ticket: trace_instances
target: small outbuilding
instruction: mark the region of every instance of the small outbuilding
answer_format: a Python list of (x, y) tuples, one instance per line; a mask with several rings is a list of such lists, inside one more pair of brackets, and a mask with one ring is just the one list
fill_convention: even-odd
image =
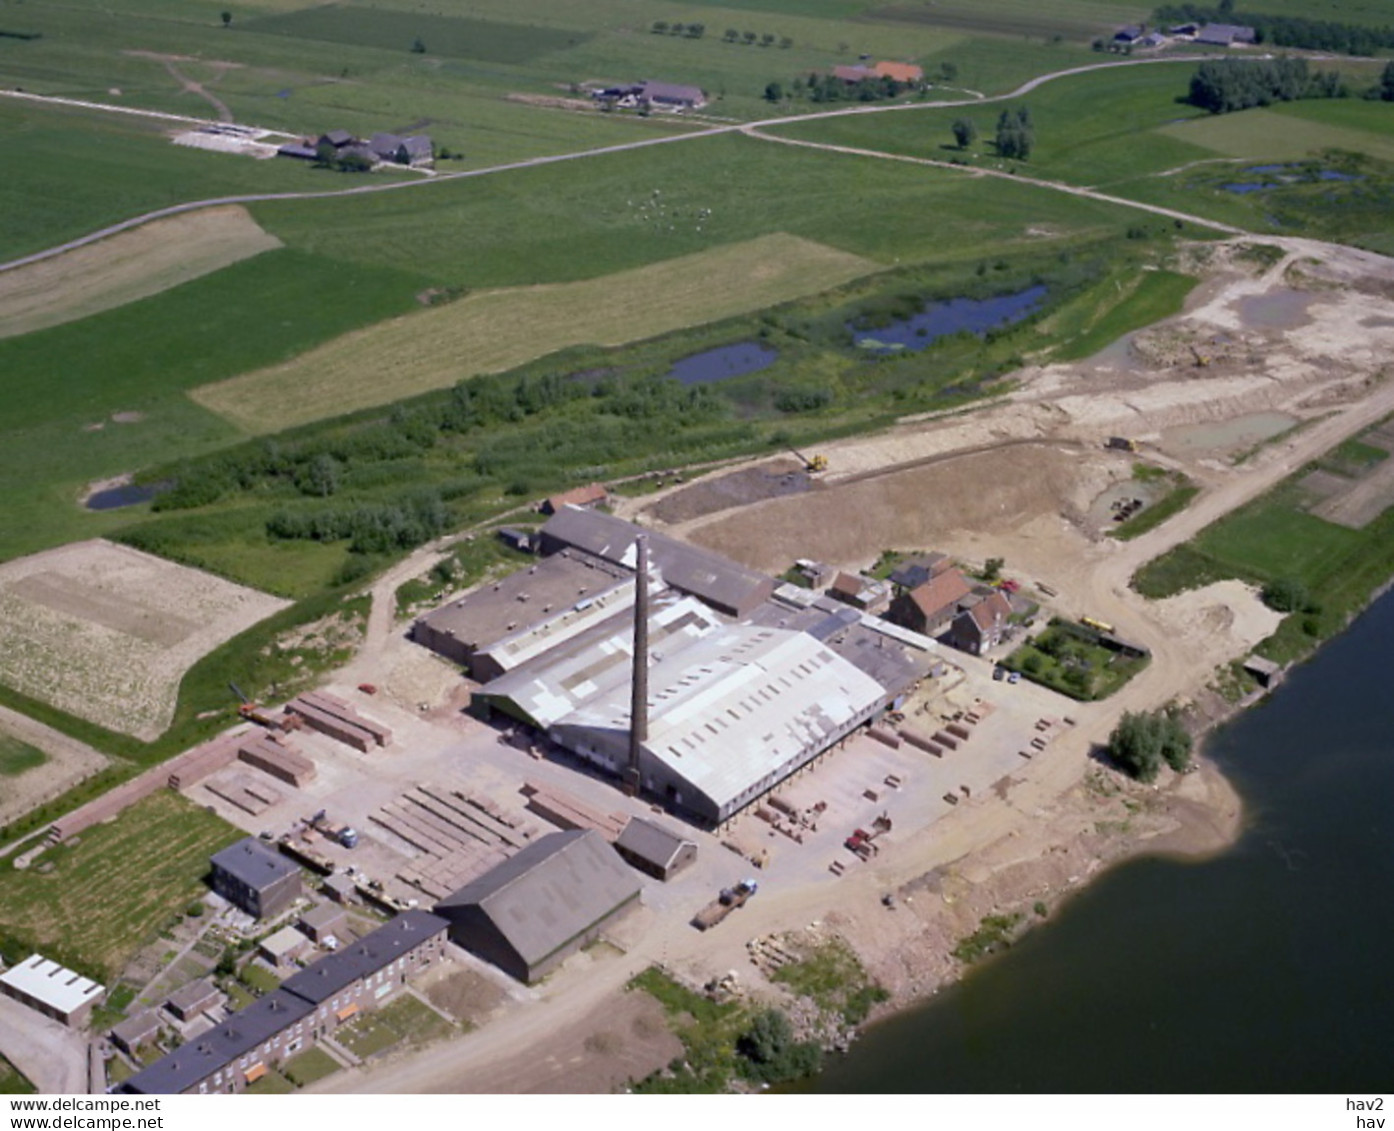
[(301, 931), (316, 944), (324, 945), (327, 939), (333, 938), (340, 942), (347, 941), (346, 932), (348, 922), (347, 915), (342, 907), (330, 905), (322, 905), (314, 908), (301, 917), (298, 924)]
[(655, 822), (641, 817), (632, 817), (613, 846), (630, 865), (665, 882), (694, 862), (697, 855), (697, 844)]
[(139, 1047), (148, 1043), (159, 1033), (161, 1026), (157, 1014), (150, 1010), (144, 1010), (112, 1027), (110, 1034), (112, 1043), (129, 1055), (135, 1056)]
[(289, 967), (308, 949), (309, 943), (306, 936), (292, 926), (287, 926), (277, 931), (261, 941), (258, 945), (259, 952), (267, 961), (279, 968)]
[(546, 835), (436, 905), (434, 912), (448, 921), (451, 940), (524, 983), (534, 983), (561, 964), (565, 959), (600, 936), (601, 932), (639, 902), (641, 883), (601, 834), (593, 830), (573, 830)]
[(247, 913), (257, 918), (271, 918), (286, 910), (302, 893), (300, 871), (294, 863), (263, 845), (257, 838), (247, 837), (211, 857), (211, 886), (216, 892)]
[(166, 1006), (172, 1015), (182, 1022), (187, 1022), (219, 1005), (223, 999), (223, 995), (212, 982), (205, 979), (199, 979), (182, 987), (167, 999)]
[(324, 878), (321, 889), (326, 896), (337, 904), (344, 905), (357, 901), (357, 887), (353, 878), (345, 873), (334, 873)]

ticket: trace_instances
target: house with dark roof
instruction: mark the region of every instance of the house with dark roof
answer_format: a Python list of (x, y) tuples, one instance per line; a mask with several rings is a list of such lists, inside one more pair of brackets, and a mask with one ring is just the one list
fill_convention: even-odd
[(675, 110), (696, 109), (705, 105), (708, 97), (700, 87), (656, 81), (645, 80), (638, 84), (638, 95), (640, 99), (658, 107)]
[(1012, 611), (1009, 599), (999, 591), (995, 591), (967, 607), (954, 618), (944, 639), (953, 646), (974, 655), (981, 655), (1002, 641), (1008, 626)]
[(1127, 25), (1116, 30), (1113, 37), (1113, 41), (1118, 44), (1125, 45), (1132, 44), (1141, 38), (1145, 33), (1145, 27), (1140, 25)]
[(291, 905), (302, 893), (300, 871), (293, 862), (268, 848), (256, 838), (248, 837), (213, 855), (210, 861), (211, 869), (210, 883), (214, 891), (255, 918), (275, 917)]
[(891, 586), (886, 582), (840, 571), (827, 591), (829, 597), (855, 608), (874, 613), (884, 612), (889, 606), (891, 597)]
[(914, 589), (900, 594), (892, 602), (887, 619), (926, 636), (937, 636), (959, 614), (963, 605), (972, 595), (972, 588), (958, 569), (952, 568), (942, 572)]
[(182, 987), (168, 998), (165, 1004), (170, 1013), (180, 1021), (186, 1022), (218, 1005), (223, 999), (222, 993), (208, 979), (199, 979)]
[(143, 1010), (113, 1026), (109, 1033), (113, 1044), (133, 1057), (139, 1048), (157, 1036), (161, 1028), (161, 1024), (156, 1013), (151, 1010)]
[(184, 1044), (117, 1087), (116, 1091), (136, 1094), (239, 1093), (288, 1058), (305, 1049), (362, 1010), (374, 1008), (395, 996), (410, 976), (443, 957), (448, 923), (424, 911), (408, 910), (350, 946), (323, 959), (286, 980), (281, 987), (228, 1017), (226, 1021)]
[(902, 561), (889, 575), (888, 579), (897, 591), (914, 589), (924, 584), (932, 578), (952, 567), (952, 561), (946, 554), (933, 552)]
[(696, 843), (649, 819), (637, 816), (630, 819), (614, 844), (615, 850), (632, 866), (665, 882), (694, 862), (697, 855)]
[(340, 129), (329, 131), (321, 135), (316, 142), (316, 147), (327, 146), (337, 151), (341, 151), (355, 143), (355, 137), (348, 131)]
[(271, 1068), (307, 1046), (304, 1020), (313, 1009), (309, 1003), (280, 988), (252, 1003), (220, 1024), (183, 1045), (122, 1083), (116, 1090), (130, 1094), (209, 1094), (242, 1092)]
[(451, 940), (524, 983), (534, 983), (561, 964), (565, 959), (600, 936), (602, 931), (639, 903), (641, 882), (599, 832), (592, 830), (573, 830), (542, 836), (499, 865), (437, 904), (433, 911), (448, 921)]

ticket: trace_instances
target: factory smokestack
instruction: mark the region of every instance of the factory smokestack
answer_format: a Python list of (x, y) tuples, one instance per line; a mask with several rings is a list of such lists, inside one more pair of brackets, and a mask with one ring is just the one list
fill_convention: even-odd
[(631, 722), (627, 765), (624, 776), (624, 788), (632, 796), (638, 796), (641, 782), (641, 750), (648, 736), (647, 690), (649, 593), (647, 535), (641, 534), (636, 537), (636, 579), (635, 616), (633, 634), (633, 668), (631, 694)]

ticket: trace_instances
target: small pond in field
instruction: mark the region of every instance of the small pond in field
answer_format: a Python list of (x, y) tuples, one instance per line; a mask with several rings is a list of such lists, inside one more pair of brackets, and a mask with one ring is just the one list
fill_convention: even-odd
[(685, 357), (675, 362), (668, 374), (686, 385), (715, 382), (759, 371), (773, 364), (778, 358), (779, 350), (758, 342), (746, 341), (718, 347)]
[(981, 336), (989, 330), (1018, 322), (1039, 307), (1047, 292), (1045, 285), (1037, 285), (1017, 293), (981, 300), (962, 298), (929, 304), (920, 312), (907, 318), (898, 319), (883, 327), (865, 329), (850, 321), (847, 325), (860, 349), (876, 352), (915, 351), (925, 348), (941, 337), (962, 332), (970, 332)]
[(1228, 420), (1165, 428), (1161, 434), (1161, 448), (1183, 456), (1225, 456), (1254, 446), (1283, 433), (1299, 422), (1297, 418), (1280, 412), (1269, 411), (1249, 414)]
[(138, 485), (134, 484), (124, 484), (95, 492), (86, 499), (84, 504), (87, 510), (104, 511), (117, 509), (150, 501), (169, 486), (169, 484)]
[(1273, 164), (1248, 167), (1242, 171), (1245, 175), (1260, 176), (1262, 180), (1228, 183), (1221, 186), (1225, 191), (1238, 194), (1246, 194), (1263, 191), (1294, 184), (1313, 183), (1320, 181), (1333, 182), (1346, 182), (1360, 180), (1358, 175), (1327, 169), (1315, 169), (1298, 165)]

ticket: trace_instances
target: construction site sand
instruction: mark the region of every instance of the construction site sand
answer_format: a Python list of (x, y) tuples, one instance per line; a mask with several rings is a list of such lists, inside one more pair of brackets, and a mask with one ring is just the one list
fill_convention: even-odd
[(0, 274), (0, 339), (62, 324), (150, 296), (282, 245), (280, 240), (264, 231), (241, 206), (225, 206), (161, 219), (83, 247)]
[(5, 624), (6, 644), (0, 652), (0, 682), (76, 716), (149, 742), (161, 734), (173, 718), (180, 680), (193, 663), (226, 640), (289, 604), (285, 601), (102, 539), (74, 544), (0, 565), (0, 623)]

